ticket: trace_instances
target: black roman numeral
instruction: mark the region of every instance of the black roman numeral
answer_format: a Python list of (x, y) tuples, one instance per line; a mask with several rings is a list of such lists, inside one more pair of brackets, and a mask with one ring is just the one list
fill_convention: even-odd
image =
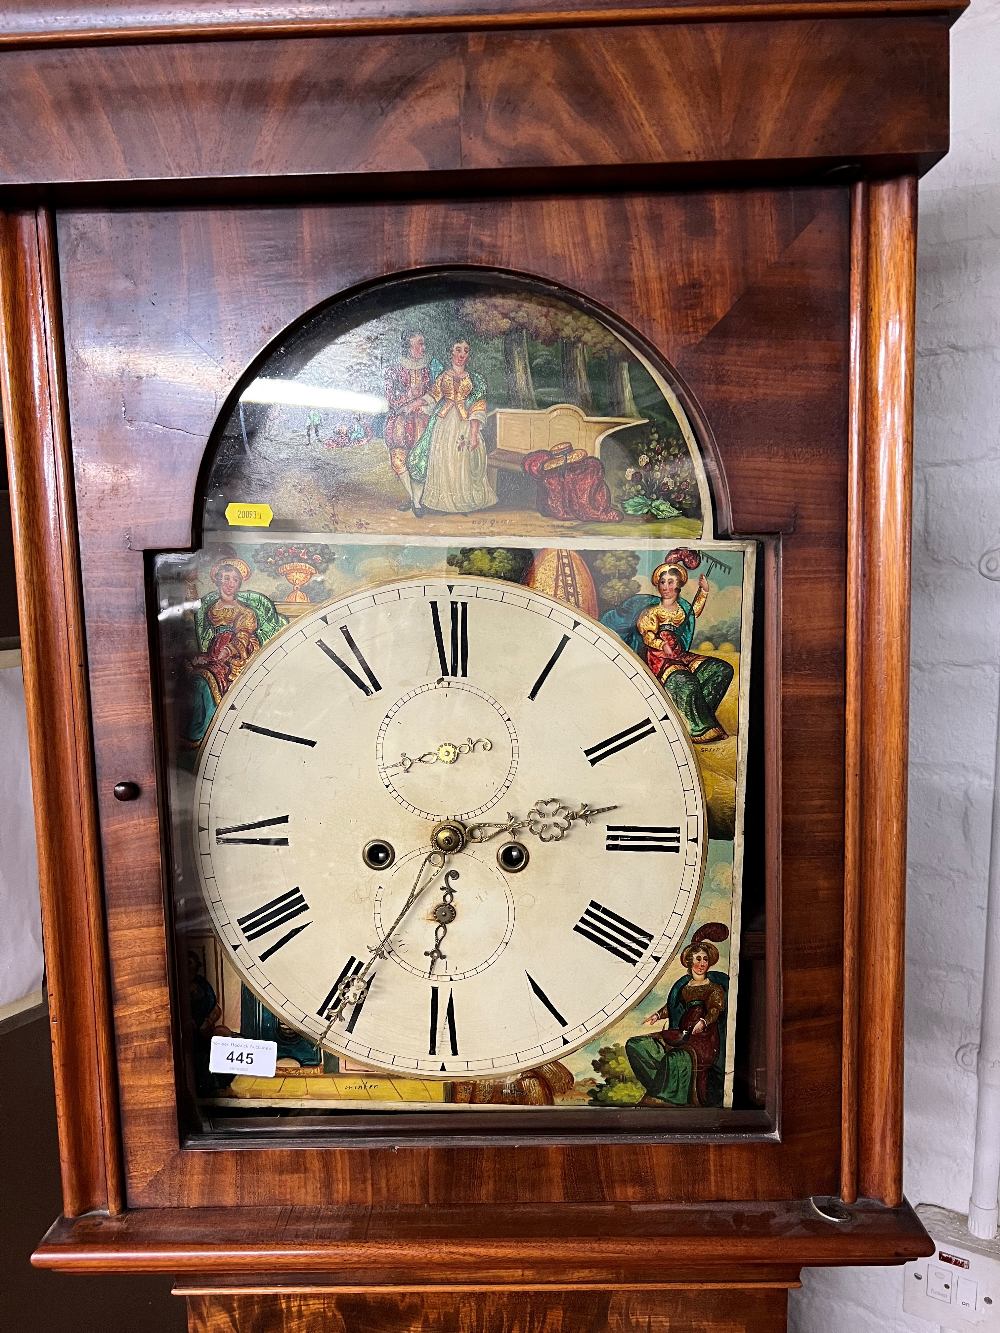
[[(252, 942), (267, 934), (279, 929), (309, 910), (307, 902), (298, 888), (293, 888), (237, 919), (237, 923), (248, 941)], [(260, 961), (265, 961), (312, 923), (307, 921), (290, 930), (270, 945), (260, 956)]]
[(525, 975), (534, 994), (561, 1026), (566, 1027), (567, 1023), (564, 1017), (555, 1006), (541, 987), (527, 971)]
[(264, 819), (240, 825), (223, 828), (217, 827), (215, 836), (217, 845), (255, 845), (288, 846), (288, 837), (240, 837), (235, 835), (255, 830), (288, 824), (290, 816), (286, 815)]
[(607, 825), (606, 851), (680, 853), (680, 828), (675, 826), (617, 826)]
[(538, 676), (528, 695), (529, 700), (535, 699), (565, 648), (571, 636), (564, 634), (548, 661)]
[(326, 643), (322, 640), (317, 640), (318, 646), (344, 673), (363, 694), (370, 696), (380, 691), (381, 686), (346, 625), (341, 625), (340, 631), (358, 666), (364, 674), (365, 679)]
[(646, 718), (628, 728), (584, 749), (584, 754), (592, 766), (642, 740), (656, 733), (656, 727), (652, 720)]
[[(435, 985), (431, 987), (430, 1008), (429, 1055), (439, 1055), (438, 1046), (439, 1038), (444, 1036), (439, 1021), (440, 1002), (439, 987)], [(449, 989), (444, 1021), (450, 1052), (453, 1057), (458, 1055), (457, 1035), (453, 992)]]
[(433, 627), (439, 660), (441, 677), (468, 677), (468, 604), (463, 602), (450, 601), (450, 631), (447, 651), (438, 602), (432, 599), (430, 605)]
[[(363, 963), (351, 955), (316, 1013), (321, 1019), (326, 1020), (330, 1017), (329, 1011), (351, 979), (363, 969)], [(373, 970), (366, 979), (365, 988), (360, 998), (352, 1007), (351, 1016), (346, 1025), (346, 1031), (352, 1034), (359, 1018), (369, 993), (375, 974)]]
[(313, 748), (316, 744), (315, 740), (297, 736), (247, 722), (240, 722), (240, 728), (255, 734), (305, 746)]
[(592, 900), (573, 929), (605, 950), (632, 965), (637, 964), (654, 939), (651, 934), (627, 919), (603, 905)]
[(346, 963), (318, 1009), (316, 1014), (322, 1019), (326, 1019), (330, 1008), (338, 997), (342, 986), (345, 986), (349, 978), (354, 976), (360, 969), (362, 964), (351, 955)]

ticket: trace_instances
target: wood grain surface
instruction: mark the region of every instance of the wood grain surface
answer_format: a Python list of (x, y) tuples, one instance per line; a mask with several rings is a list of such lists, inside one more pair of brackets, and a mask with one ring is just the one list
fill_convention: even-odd
[[(884, 1128), (884, 1133), (863, 1135), (858, 1156), (858, 1191), (896, 1204), (902, 1197), (903, 994), (904, 984), (910, 597), (910, 568), (916, 224), (917, 182), (906, 178), (868, 186), (862, 461), (862, 547), (865, 576), (861, 626), (862, 690), (854, 699), (868, 733), (860, 753), (861, 862), (860, 935), (865, 944), (857, 1002), (861, 1021), (858, 1040), (858, 1110)], [(875, 1041), (867, 1023), (878, 996), (895, 996)]]
[(544, 1294), (536, 1291), (468, 1294), (232, 1296), (188, 1297), (188, 1333), (334, 1333), (478, 1333), (632, 1333), (640, 1329), (648, 1333), (778, 1333), (785, 1329), (786, 1293), (784, 1289), (765, 1289), (587, 1293), (560, 1291)]
[[(59, 233), (92, 692), (98, 725), (95, 764), (101, 815), (129, 1203), (133, 1205), (428, 1202), (800, 1198), (837, 1190), (840, 1141), (845, 505), (847, 433), (849, 209), (846, 189), (452, 203), (64, 215)], [(178, 1146), (164, 883), (147, 630), (144, 550), (188, 547), (203, 452), (222, 404), (258, 351), (315, 303), (385, 273), (452, 261), (526, 271), (577, 290), (619, 315), (678, 368), (715, 433), (735, 534), (781, 534), (780, 615), (772, 614), (772, 763), (771, 767), (769, 969), (776, 974), (781, 920), (782, 1008), (775, 985), (771, 1072), (781, 1091), (771, 1104), (781, 1138), (577, 1143), (461, 1144), (457, 1125), (448, 1138), (407, 1144), (368, 1135), (368, 1148)], [(118, 780), (136, 781), (144, 795), (124, 806), (110, 795)]]
[(0, 186), (32, 198), (44, 184), (68, 201), (85, 186), (87, 203), (146, 198), (169, 181), (171, 198), (206, 190), (228, 197), (293, 189), (307, 193), (441, 190), (554, 189), (553, 171), (576, 189), (594, 181), (675, 183), (701, 173), (719, 179), (818, 175), (845, 164), (852, 172), (924, 171), (948, 149), (948, 20), (934, 15), (901, 20), (883, 16), (823, 19), (470, 32), (433, 31), (398, 36), (354, 34), (236, 42), (0, 49), (0, 100), (7, 130), (0, 140)]
[(957, 16), (966, 6), (967, 0), (633, 0), (595, 0), (571, 7), (562, 0), (509, 0), (500, 8), (494, 0), (395, 0), (290, 0), (278, 5), (258, 0), (246, 0), (237, 7), (214, 0), (191, 0), (179, 5), (166, 0), (122, 0), (117, 4), (95, 4), (93, 0), (57, 0), (53, 3), (8, 4), (0, 17), (0, 45), (23, 46), (164, 40), (238, 38), (256, 35), (312, 35), (331, 32), (412, 32), (431, 29), (454, 30), (487, 28), (587, 26), (600, 23), (741, 20), (754, 18), (821, 17), (939, 13)]
[(292, 1289), (302, 1283), (340, 1289), (511, 1287), (548, 1285), (563, 1288), (686, 1285), (693, 1269), (703, 1282), (794, 1282), (800, 1267), (827, 1264), (900, 1263), (933, 1250), (910, 1207), (886, 1209), (867, 1201), (851, 1209), (846, 1223), (830, 1223), (806, 1201), (738, 1205), (538, 1205), (251, 1208), (138, 1209), (112, 1219), (97, 1214), (55, 1224), (32, 1258), (37, 1265), (82, 1273), (117, 1268), (182, 1274), (184, 1290), (211, 1290), (213, 1273), (221, 1289), (249, 1290), (256, 1283)]
[(0, 216), (0, 387), (9, 460), (10, 493), (20, 609), (20, 631), (30, 753), (65, 1213), (72, 1215), (99, 1207), (116, 1211), (122, 1203), (117, 1114), (96, 832), (91, 774), (90, 728), (72, 480), (63, 393), (58, 292), (51, 218), (28, 213)]
[[(861, 695), (864, 663), (861, 634), (848, 636), (845, 653), (844, 938), (843, 973), (844, 1014), (842, 1050), (843, 1107), (840, 1199), (852, 1204), (857, 1197), (857, 1168), (860, 1109), (858, 1105), (858, 1039), (860, 1023), (858, 988), (862, 946), (860, 927), (862, 809), (860, 772), (864, 733)], [(868, 200), (866, 187), (860, 183), (852, 189), (851, 208), (849, 439), (850, 443), (847, 488), (847, 584), (850, 597), (863, 602), (865, 575), (863, 483), (866, 347), (868, 332), (867, 310)]]

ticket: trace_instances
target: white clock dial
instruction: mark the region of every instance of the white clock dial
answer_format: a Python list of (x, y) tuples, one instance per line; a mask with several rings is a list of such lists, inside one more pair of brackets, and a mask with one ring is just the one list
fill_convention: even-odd
[[(274, 638), (253, 658), (222, 702), (201, 750), (195, 794), (196, 860), (215, 928), (250, 988), (289, 1025), (322, 1045), (370, 1066), (423, 1077), (469, 1078), (513, 1073), (561, 1055), (589, 1040), (643, 997), (680, 946), (700, 888), (705, 842), (703, 795), (683, 724), (644, 665), (609, 630), (526, 588), (505, 582), (459, 578), (405, 581), (316, 607)], [(472, 831), (462, 850), (447, 856), (431, 850), (433, 831), (449, 819)], [(528, 853), (522, 868), (497, 853), (513, 840)], [(385, 844), (381, 859), (363, 859), (372, 843)]]

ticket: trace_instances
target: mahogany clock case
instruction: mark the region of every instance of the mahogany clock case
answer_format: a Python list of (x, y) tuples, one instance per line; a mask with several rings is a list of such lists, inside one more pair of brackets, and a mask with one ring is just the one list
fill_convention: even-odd
[[(512, 1176), (503, 1167), (505, 1129), (459, 1129), (452, 1120), (445, 1145), (425, 1116), (390, 1129), (366, 1118), (352, 1127), (371, 1145), (362, 1152), (279, 1144), (272, 1127), (233, 1146), (195, 1137), (178, 1149), (176, 1006), (171, 997), (170, 934), (162, 888), (168, 876), (157, 792), (157, 723), (146, 608), (146, 552), (189, 549), (206, 451), (222, 403), (265, 344), (318, 303), (380, 275), (454, 262), (537, 274), (612, 311), (677, 368), (716, 436), (722, 520), (733, 534), (765, 537), (763, 613), (764, 726), (771, 729), (764, 775), (771, 830), (767, 872), (775, 928), (770, 938), (771, 1109), (735, 1118), (741, 1136), (687, 1144), (684, 1161), (634, 1113), (585, 1134), (614, 1137), (597, 1180), (591, 1144), (565, 1142), (578, 1197), (614, 1197), (624, 1184), (635, 1194), (637, 1158), (649, 1164), (648, 1198), (668, 1192), (679, 1169), (689, 1195), (713, 1197), (712, 1173), (761, 1150), (745, 1133), (769, 1136), (754, 1172), (756, 1197), (834, 1193), (839, 1125), (842, 877), (844, 640), (842, 619), (849, 337), (849, 197), (846, 189), (789, 191), (392, 205), (60, 215), (58, 226), (60, 273), (67, 356), (67, 398), (73, 442), (126, 1177), (132, 1204), (217, 1201), (222, 1178), (240, 1201), (284, 1203), (359, 1198), (378, 1186), (380, 1155), (395, 1152), (394, 1135), (421, 1135), (411, 1150), (428, 1164), (468, 1155), (467, 1181), (447, 1187), (457, 1199), (559, 1197), (562, 1188), (541, 1165), (550, 1155), (537, 1119), (510, 1127), (533, 1140)], [(601, 260), (609, 237), (664, 237), (664, 245), (631, 246), (613, 268)], [(121, 805), (110, 790), (123, 778), (139, 784), (141, 799)], [(779, 770), (786, 792), (779, 849)], [(258, 1154), (271, 1165), (266, 1177), (251, 1165)], [(118, 521), (109, 523), (110, 475)], [(477, 1143), (460, 1148), (457, 1136), (475, 1133)], [(559, 1124), (559, 1139), (581, 1135)], [(693, 295), (689, 273), (704, 275)]]
[[(684, 1280), (778, 1284), (745, 1300), (771, 1328), (803, 1263), (901, 1262), (927, 1245), (901, 1196), (901, 1073), (910, 473), (916, 178), (947, 150), (947, 28), (957, 9), (922, 0), (699, 8), (686, 4), (484, 15), (478, 2), (451, 13), (419, 0), (403, 16), (300, 5), (279, 32), (255, 9), (232, 16), (199, 0), (186, 10), (19, 12), (0, 34), (0, 65), (15, 127), (0, 147), (0, 257), (2, 372), (45, 919), (65, 1211), (35, 1261), (82, 1271), (129, 1266), (190, 1274), (206, 1316), (224, 1316), (222, 1291), (316, 1286), (494, 1285), (558, 1289), (641, 1283), (686, 1264)], [(606, 1131), (514, 1121), (504, 1133), (374, 1120), (341, 1137), (254, 1123), (236, 1138), (200, 1129), (185, 1069), (181, 983), (176, 977), (151, 572), (156, 555), (196, 548), (199, 502), (218, 416), (263, 350), (319, 304), (394, 276), (452, 267), (527, 276), (592, 303), (678, 372), (711, 455), (716, 535), (757, 542), (756, 778), (747, 805), (754, 895), (759, 894), (758, 978), (740, 1019), (766, 1070), (764, 1104), (656, 1126), (626, 1110)], [(830, 1221), (807, 1201), (826, 1194), (848, 1205)], [(613, 96), (641, 68), (641, 100)], [(137, 800), (116, 800), (119, 783), (137, 786)]]

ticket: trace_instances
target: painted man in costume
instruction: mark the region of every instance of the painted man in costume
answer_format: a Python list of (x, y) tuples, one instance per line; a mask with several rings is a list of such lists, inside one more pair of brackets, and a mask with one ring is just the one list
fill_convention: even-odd
[(631, 598), (602, 617), (602, 621), (642, 656), (685, 719), (693, 743), (704, 744), (725, 739), (726, 733), (715, 714), (735, 675), (733, 666), (721, 658), (691, 652), (697, 621), (708, 601), (709, 583), (703, 573), (699, 578), (698, 589), (692, 602), (679, 595), (689, 578), (689, 572), (698, 566), (701, 556), (690, 550), (679, 548), (669, 553), (665, 561), (654, 570), (650, 580), (660, 597), (642, 595)]
[(391, 369), (386, 379), (386, 395), (389, 406), (384, 435), (392, 469), (406, 490), (406, 498), (398, 507), (405, 511), (416, 504), (408, 466), (409, 453), (427, 425), (428, 411), (424, 401), (441, 366), (438, 362), (433, 369), (427, 355), (424, 334), (416, 330), (404, 333), (401, 361)]

